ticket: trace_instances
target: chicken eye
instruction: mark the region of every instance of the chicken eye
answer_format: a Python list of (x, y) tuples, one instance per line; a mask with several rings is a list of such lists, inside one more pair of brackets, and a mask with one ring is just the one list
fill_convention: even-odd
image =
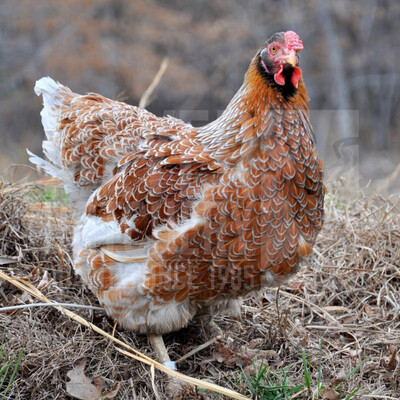
[(274, 54), (276, 53), (277, 49), (275, 46), (272, 46), (270, 49), (271, 53)]

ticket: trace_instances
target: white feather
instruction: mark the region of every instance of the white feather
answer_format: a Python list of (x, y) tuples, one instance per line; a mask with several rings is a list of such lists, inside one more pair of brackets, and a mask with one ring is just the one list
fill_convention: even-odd
[(119, 224), (115, 221), (104, 222), (101, 218), (91, 215), (87, 215), (82, 225), (81, 238), (85, 248), (95, 248), (102, 245), (121, 244), (132, 244), (132, 239), (127, 235), (121, 232)]
[(71, 174), (63, 171), (61, 164), (61, 151), (58, 134), (58, 127), (60, 112), (60, 107), (62, 104), (62, 96), (59, 92), (62, 86), (49, 77), (44, 77), (37, 81), (34, 90), (38, 96), (43, 95), (43, 108), (41, 112), (42, 122), (46, 135), (47, 141), (43, 141), (42, 147), (45, 155), (49, 161), (47, 161), (27, 150), (30, 157), (30, 161), (38, 166), (51, 175), (59, 178), (66, 182), (71, 179)]
[(31, 162), (41, 168), (47, 173), (52, 176), (62, 179), (63, 174), (61, 170), (55, 167), (54, 165), (40, 157), (31, 152), (29, 149), (25, 149), (30, 157), (29, 158), (30, 162)]
[(37, 81), (34, 90), (37, 96), (43, 95), (43, 108), (41, 112), (42, 122), (47, 138), (49, 139), (53, 138), (58, 131), (58, 126), (60, 111), (59, 107), (62, 105), (62, 95), (60, 95), (60, 89), (62, 86), (49, 77), (44, 77)]

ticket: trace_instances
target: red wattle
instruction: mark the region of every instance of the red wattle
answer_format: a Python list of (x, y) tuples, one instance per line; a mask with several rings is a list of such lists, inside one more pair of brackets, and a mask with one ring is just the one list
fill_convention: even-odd
[(298, 83), (301, 77), (301, 71), (296, 65), (292, 73), (291, 81), (294, 87), (296, 88), (298, 87)]
[[(301, 77), (301, 70), (296, 66), (295, 66), (292, 73), (291, 80), (292, 83), (295, 88), (298, 88), (298, 83)], [(274, 78), (275, 82), (279, 85), (285, 85), (285, 78), (283, 75), (283, 65), (281, 65), (279, 70), (275, 75), (274, 73)]]
[(282, 73), (283, 69), (283, 65), (281, 63), (279, 71), (275, 74), (274, 73), (274, 78), (275, 82), (279, 85), (285, 85), (285, 79)]

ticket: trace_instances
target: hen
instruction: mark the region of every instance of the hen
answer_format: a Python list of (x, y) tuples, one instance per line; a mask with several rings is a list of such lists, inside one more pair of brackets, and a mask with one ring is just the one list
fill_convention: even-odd
[(263, 44), (251, 62), (241, 87), (218, 119), (199, 129), (172, 117), (160, 118), (143, 109), (105, 98), (97, 94), (78, 95), (46, 76), (36, 83), (35, 92), (43, 97), (42, 121), (47, 138), (42, 144), (48, 162), (30, 153), (31, 161), (62, 181), (75, 209), (81, 215), (75, 229), (73, 243), (76, 271), (95, 293), (109, 315), (125, 327), (151, 336), (164, 362), (168, 360), (159, 335), (184, 328), (196, 314), (212, 313), (225, 309), (237, 309), (240, 297), (261, 287), (279, 285), (297, 270), (300, 259), (310, 256), (315, 239), (323, 224), (323, 206), (325, 190), (323, 183), (323, 163), (317, 154), (309, 118), (308, 99), (298, 63), (302, 42), (296, 33), (290, 31), (275, 34)]

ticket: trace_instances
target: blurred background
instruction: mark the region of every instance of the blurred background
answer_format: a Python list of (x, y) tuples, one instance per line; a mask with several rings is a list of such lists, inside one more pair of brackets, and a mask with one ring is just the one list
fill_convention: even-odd
[[(400, 162), (400, 0), (307, 0), (300, 2), (292, 0), (207, 0), (192, 2), (181, 0), (65, 0), (61, 2), (50, 2), (46, 0), (0, 0), (0, 174), (16, 172), (15, 164), (27, 164), (26, 147), (39, 154), (43, 133), (40, 121), (41, 100), (33, 92), (34, 82), (41, 77), (49, 75), (79, 93), (92, 91), (136, 105), (157, 72), (163, 59), (168, 56), (169, 63), (165, 74), (153, 94), (148, 109), (158, 115), (172, 114), (198, 125), (216, 118), (240, 86), (249, 63), (259, 46), (275, 31), (294, 30), (300, 35), (305, 48), (301, 54), (301, 66), (311, 100), (312, 118), (319, 149), (329, 170), (349, 161), (355, 164), (363, 180), (376, 179), (392, 174), (393, 182), (399, 181), (396, 168)], [(204, 110), (193, 114), (191, 110)]]

